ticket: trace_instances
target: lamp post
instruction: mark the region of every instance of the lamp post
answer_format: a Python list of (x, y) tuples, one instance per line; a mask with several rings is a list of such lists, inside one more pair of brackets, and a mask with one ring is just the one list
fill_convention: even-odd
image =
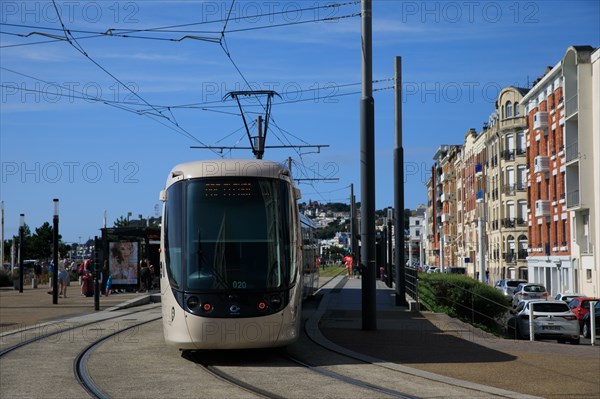
[(21, 293), (23, 292), (24, 274), (24, 239), (25, 219), (25, 215), (20, 213), (19, 234), (19, 292)]
[(54, 205), (53, 220), (53, 262), (54, 266), (52, 276), (52, 303), (57, 305), (58, 301), (58, 270), (59, 232), (58, 233), (59, 225), (59, 199), (56, 198), (52, 200)]
[(563, 292), (562, 275), (562, 273), (561, 268), (562, 264), (561, 260), (557, 260), (554, 262), (557, 268), (558, 276), (558, 293), (559, 293)]

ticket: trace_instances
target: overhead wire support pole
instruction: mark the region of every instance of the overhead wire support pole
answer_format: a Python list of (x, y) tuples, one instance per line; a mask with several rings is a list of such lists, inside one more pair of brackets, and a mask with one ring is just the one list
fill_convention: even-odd
[(375, 258), (376, 248), (375, 215), (375, 174), (374, 139), (374, 100), (372, 94), (372, 0), (361, 0), (362, 42), (362, 94), (360, 102), (360, 145), (361, 181), (361, 248), (362, 292), (362, 330), (377, 330), (376, 309), (376, 262)]
[(402, 101), (401, 88), (402, 84), (401, 67), (401, 57), (397, 56), (394, 62), (395, 78), (395, 144), (393, 157), (394, 177), (394, 205), (396, 213), (394, 220), (395, 240), (396, 245), (395, 262), (396, 271), (395, 276), (396, 293), (395, 302), (396, 306), (407, 306), (406, 295), (404, 240), (404, 179), (403, 156), (402, 131)]

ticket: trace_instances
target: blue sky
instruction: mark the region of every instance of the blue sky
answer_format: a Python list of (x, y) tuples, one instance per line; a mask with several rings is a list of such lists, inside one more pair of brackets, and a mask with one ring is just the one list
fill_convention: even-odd
[[(229, 91), (253, 89), (276, 90), (282, 98), (274, 98), (267, 145), (329, 144), (316, 155), (308, 149), (269, 149), (264, 158), (279, 161), (293, 157), (295, 178), (333, 177), (340, 180), (299, 184), (304, 200), (347, 202), (351, 182), (360, 194), (359, 110), (361, 67), (359, 3), (351, 3), (339, 7), (319, 8), (335, 2), (299, 1), (236, 1), (231, 12), (231, 0), (213, 1), (94, 1), (55, 2), (68, 35), (63, 31), (52, 1), (2, 1), (1, 6), (0, 63), (0, 155), (1, 165), (0, 196), (5, 208), (5, 238), (16, 234), (21, 212), (32, 229), (52, 219), (52, 198), (60, 198), (61, 233), (65, 242), (79, 242), (99, 234), (105, 209), (109, 227), (119, 216), (156, 216), (159, 193), (172, 166), (183, 161), (218, 158), (221, 154), (189, 147), (195, 145), (248, 146), (236, 103), (220, 101)], [(373, 66), (376, 142), (376, 209), (393, 205), (394, 100), (392, 86), (394, 56), (402, 56), (406, 206), (412, 208), (427, 201), (425, 186), (434, 153), (440, 144), (461, 144), (469, 127), (479, 130), (493, 110), (496, 93), (506, 85), (525, 86), (558, 62), (570, 45), (600, 46), (600, 9), (598, 1), (403, 1), (373, 1)], [(249, 120), (254, 120), (263, 108), (250, 98), (244, 105)], [(223, 152), (223, 157), (250, 157), (250, 151)], [(229, 14), (223, 41), (220, 36)]]

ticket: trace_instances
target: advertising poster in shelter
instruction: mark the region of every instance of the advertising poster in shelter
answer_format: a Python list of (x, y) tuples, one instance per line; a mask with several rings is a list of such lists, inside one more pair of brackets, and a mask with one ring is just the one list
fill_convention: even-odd
[(138, 285), (138, 271), (137, 267), (138, 261), (138, 242), (122, 241), (117, 242), (109, 242), (109, 270), (112, 277), (112, 285)]

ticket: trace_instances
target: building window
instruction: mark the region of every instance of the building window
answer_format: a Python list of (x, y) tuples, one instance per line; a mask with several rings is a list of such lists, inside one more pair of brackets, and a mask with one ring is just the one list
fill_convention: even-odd
[(520, 106), (518, 102), (515, 102), (514, 107), (514, 114), (515, 116), (519, 116), (520, 112)]
[(592, 270), (590, 269), (586, 269), (586, 278), (587, 282), (591, 282), (592, 280)]
[(506, 118), (509, 118), (513, 116), (512, 113), (513, 113), (512, 108), (512, 104), (509, 100), (506, 104)]

